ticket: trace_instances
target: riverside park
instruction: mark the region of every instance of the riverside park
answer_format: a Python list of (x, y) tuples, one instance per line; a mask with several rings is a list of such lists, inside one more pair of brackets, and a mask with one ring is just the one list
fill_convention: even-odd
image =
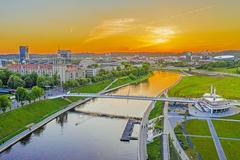
[[(46, 131), (49, 125), (51, 129), (56, 125), (54, 121), (64, 126), (68, 123), (68, 119), (75, 119), (78, 113), (82, 120), (79, 122), (73, 120), (74, 128), (90, 118), (98, 117), (102, 120), (111, 121), (115, 119), (121, 121), (121, 125), (124, 129), (124, 119), (129, 119), (136, 118), (136, 121), (141, 120), (140, 115), (146, 113), (146, 123), (147, 128), (144, 132), (140, 122), (132, 125), (132, 132), (126, 130), (130, 135), (129, 139), (125, 137), (125, 139), (133, 146), (129, 147), (133, 150), (140, 142), (139, 138), (133, 139), (138, 134), (146, 134), (146, 155), (149, 160), (164, 159), (166, 155), (173, 159), (181, 159), (185, 158), (190, 159), (236, 159), (240, 156), (236, 150), (240, 144), (239, 128), (240, 116), (239, 112), (240, 98), (239, 89), (240, 79), (235, 77), (219, 75), (215, 76), (210, 76), (191, 72), (184, 74), (179, 71), (154, 71), (153, 73), (142, 76), (137, 80), (133, 80), (127, 76), (111, 80), (106, 80), (72, 89), (68, 95), (59, 95), (56, 99), (51, 97), (37, 101), (19, 108), (0, 114), (1, 123), (1, 158), (8, 159), (18, 154), (23, 158), (34, 154), (24, 153), (28, 150), (35, 151), (30, 148), (35, 142), (44, 139), (51, 141), (53, 137), (49, 136), (52, 131)], [(111, 99), (112, 95), (120, 95), (123, 93), (140, 98), (142, 94), (142, 87), (144, 87), (146, 92), (151, 87), (150, 95), (157, 94), (159, 98), (165, 97), (165, 101), (154, 101), (150, 104), (148, 101), (137, 100)], [(71, 96), (71, 93), (90, 93), (105, 94), (111, 97), (101, 99), (97, 97), (93, 99), (86, 97)], [(58, 115), (57, 113), (68, 108), (74, 104), (78, 105), (66, 113), (62, 112)], [(51, 159), (55, 154), (46, 155), (46, 159)], [(224, 104), (223, 108), (216, 108), (215, 103), (219, 106)], [(46, 132), (48, 136), (44, 138), (41, 135)], [(101, 137), (100, 140), (105, 143), (106, 139)], [(164, 140), (168, 144), (168, 149), (164, 144)], [(115, 108), (108, 105), (115, 103)], [(116, 135), (123, 133), (120, 129)], [(55, 118), (47, 119), (56, 114)], [(123, 143), (115, 138), (116, 142)], [(72, 152), (68, 153), (74, 158)], [(141, 102), (142, 108), (138, 107)], [(145, 106), (150, 106), (146, 109), (145, 110)], [(137, 107), (139, 111), (136, 114)], [(178, 97), (175, 99), (170, 97)], [(126, 127), (129, 125), (127, 121)], [(42, 148), (38, 148), (45, 152)], [(163, 152), (167, 150), (167, 154)], [(126, 145), (126, 142), (121, 145)], [(66, 134), (72, 134), (63, 132)], [(61, 136), (56, 139), (63, 137)]]

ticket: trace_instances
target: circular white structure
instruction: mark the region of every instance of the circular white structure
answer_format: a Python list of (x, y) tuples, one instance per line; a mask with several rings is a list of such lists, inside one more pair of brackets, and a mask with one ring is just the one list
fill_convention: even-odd
[(235, 56), (231, 55), (224, 55), (220, 56), (216, 56), (215, 55), (214, 60), (234, 60), (235, 58)]

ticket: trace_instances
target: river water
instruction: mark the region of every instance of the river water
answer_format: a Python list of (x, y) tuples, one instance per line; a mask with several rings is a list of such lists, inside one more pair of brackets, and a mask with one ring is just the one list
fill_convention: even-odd
[[(132, 160), (137, 159), (137, 145), (138, 141), (134, 140), (129, 142), (121, 142), (120, 138), (126, 124), (127, 120), (102, 117), (95, 117), (82, 114), (78, 111), (98, 112), (110, 114), (127, 116), (142, 117), (143, 113), (150, 103), (147, 101), (131, 100), (109, 99), (101, 99), (97, 98), (75, 108), (75, 110), (67, 112), (67, 113), (53, 120), (27, 137), (17, 143), (0, 155), (0, 159), (7, 160), (124, 160)], [(110, 94), (125, 95), (156, 96), (180, 79), (180, 75), (172, 72), (166, 72), (156, 71), (148, 80), (137, 85), (132, 85), (121, 88)], [(138, 130), (135, 129), (133, 134), (138, 135)]]

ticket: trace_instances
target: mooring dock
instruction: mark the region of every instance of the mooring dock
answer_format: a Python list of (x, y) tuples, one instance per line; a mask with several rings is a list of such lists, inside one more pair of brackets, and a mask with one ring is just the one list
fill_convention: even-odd
[(123, 132), (121, 139), (119, 140), (124, 141), (136, 140), (136, 138), (132, 138), (131, 136), (133, 131), (134, 125), (135, 124), (140, 124), (140, 122), (133, 119), (128, 119), (127, 123)]

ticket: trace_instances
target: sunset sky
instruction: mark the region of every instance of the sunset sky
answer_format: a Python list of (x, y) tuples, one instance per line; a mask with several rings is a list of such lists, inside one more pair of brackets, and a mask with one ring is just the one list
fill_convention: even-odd
[(106, 52), (170, 52), (195, 51), (201, 51), (205, 50), (214, 51), (233, 49), (240, 49), (240, 0), (0, 0), (0, 53), (18, 53), (18, 45), (28, 45), (31, 53), (55, 53), (59, 46), (62, 49), (69, 49), (76, 53), (83, 52), (95, 52), (99, 53)]

